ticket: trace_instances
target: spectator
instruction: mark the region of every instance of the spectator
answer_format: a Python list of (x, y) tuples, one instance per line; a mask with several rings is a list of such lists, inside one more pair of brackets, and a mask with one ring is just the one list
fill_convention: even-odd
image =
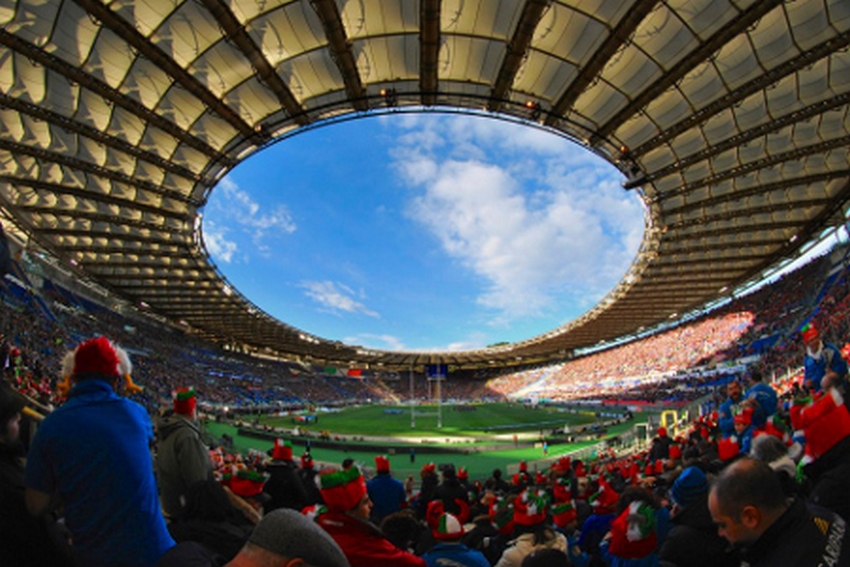
[(644, 488), (631, 487), (624, 491), (618, 503), (618, 515), (611, 523), (611, 531), (599, 546), (600, 555), (607, 565), (614, 567), (654, 567), (658, 565), (658, 547), (660, 540), (658, 514), (659, 505), (652, 493)]
[(720, 534), (741, 551), (742, 559), (752, 567), (774, 567), (813, 565), (850, 566), (850, 551), (847, 543), (845, 522), (832, 512), (799, 499), (787, 501), (775, 473), (765, 463), (745, 456), (723, 470), (710, 490), (708, 507)]
[(527, 489), (514, 498), (514, 531), (515, 539), (509, 543), (495, 567), (520, 567), (526, 556), (539, 549), (548, 548), (557, 549), (566, 555), (567, 549), (567, 539), (562, 533), (556, 531), (547, 521), (549, 499), (545, 492)]
[(174, 396), (172, 413), (162, 416), (157, 422), (157, 433), (159, 444), (156, 460), (157, 474), (161, 491), (162, 506), (166, 515), (178, 519), (182, 517), (186, 504), (189, 491), (194, 483), (213, 479), (213, 469), (208, 450), (201, 438), (201, 429), (197, 419), (196, 391), (192, 388), (179, 388)]
[(306, 452), (300, 457), (301, 465), (297, 473), (307, 496), (307, 505), (324, 504), (322, 497), (316, 482), (317, 471), (314, 466), (314, 462), (310, 452)]
[(363, 477), (358, 467), (353, 466), (347, 470), (337, 471), (323, 471), (319, 476), (322, 494), (329, 512), (319, 516), (317, 521), (339, 545), (353, 567), (425, 567), (425, 560), (394, 546), (369, 519), (372, 506)]
[(440, 465), (440, 470), (442, 475), (442, 479), (435, 491), (435, 499), (441, 500), (445, 511), (454, 515), (463, 522), (468, 521), (469, 511), (469, 497), (468, 492), (457, 477), (455, 468), (453, 464), (448, 463)]
[(739, 560), (733, 553), (729, 552), (726, 540), (719, 536), (708, 509), (708, 496), (709, 484), (704, 472), (698, 467), (688, 467), (679, 476), (670, 488), (670, 498), (673, 503), (672, 518), (673, 527), (659, 552), (660, 566), (665, 567), (733, 567), (739, 565)]
[(445, 566), (458, 567), (490, 567), (490, 563), (480, 551), (474, 550), (461, 543), (465, 533), (463, 526), (453, 514), (443, 513), (436, 520), (435, 525), (431, 527), (432, 534), (437, 543), (422, 557), (429, 567), (441, 567)]
[(809, 496), (810, 500), (834, 512), (843, 518), (850, 517), (850, 488), (847, 483), (850, 475), (850, 414), (837, 387), (827, 385), (824, 391), (814, 394), (813, 399), (808, 398), (795, 400), (791, 408), (791, 421), (795, 430), (803, 430), (805, 437), (805, 454), (801, 462), (804, 464), (803, 471), (812, 484)]
[[(311, 520), (290, 509), (278, 509), (264, 516), (234, 559), (223, 567), (295, 567), (301, 565), (305, 567), (351, 567), (342, 551), (333, 539)], [(220, 558), (193, 541), (177, 545), (163, 557), (156, 567), (218, 567), (221, 563)]]
[(820, 391), (824, 386), (823, 381), (827, 380), (838, 386), (843, 394), (845, 390), (844, 383), (847, 377), (848, 368), (838, 348), (834, 345), (823, 341), (819, 331), (813, 323), (809, 323), (801, 329), (802, 337), (806, 350), (804, 361), (804, 384), (809, 390)]
[(789, 497), (798, 496), (804, 496), (803, 487), (797, 481), (797, 465), (789, 455), (787, 444), (773, 434), (760, 434), (753, 439), (750, 456), (768, 464), (778, 477), (784, 493)]
[(293, 459), (293, 450), (291, 442), (275, 439), (274, 445), (271, 450), (271, 460), (262, 467), (269, 476), (264, 488), (264, 491), (268, 498), (264, 505), (264, 511), (267, 513), (273, 510), (284, 507), (299, 511), (309, 504), (308, 496)]
[(20, 567), (41, 567), (46, 565), (65, 567), (71, 567), (70, 548), (52, 517), (32, 518), (27, 511), (24, 495), (24, 447), (20, 440), (20, 423), (24, 402), (23, 397), (4, 384), (0, 384), (0, 511), (0, 547), (3, 551), (3, 563)]
[(370, 498), (374, 504), (371, 513), (371, 521), (377, 525), (386, 517), (391, 514), (399, 511), (406, 506), (406, 496), (403, 484), (391, 476), (389, 458), (380, 454), (375, 459), (377, 474), (367, 482), (367, 490)]
[(669, 450), (673, 442), (669, 437), (665, 427), (659, 427), (657, 430), (657, 436), (652, 440), (649, 455), (649, 459), (654, 462), (658, 460), (665, 460), (669, 458)]
[(739, 405), (744, 401), (741, 383), (733, 381), (728, 384), (727, 389), (728, 398), (720, 405), (719, 411), (718, 422), (722, 437), (729, 437), (734, 435), (734, 417), (740, 410)]
[(746, 403), (753, 409), (752, 420), (752, 426), (757, 429), (763, 427), (768, 419), (777, 412), (778, 399), (776, 391), (769, 385), (764, 383), (761, 371), (757, 369), (752, 369), (747, 376), (748, 388), (745, 393)]
[(46, 418), (39, 428), (28, 456), (25, 478), (27, 507), (32, 515), (40, 517), (49, 512), (52, 503), (60, 499), (64, 507), (66, 523), (73, 537), (73, 554), (78, 564), (93, 567), (148, 567), (154, 565), (164, 553), (174, 545), (161, 512), (150, 450), (154, 437), (152, 424), (143, 406), (116, 395), (115, 386), (130, 364), (125, 352), (115, 347), (104, 336), (81, 343), (75, 351), (73, 373), (76, 384), (70, 391), (67, 402)]

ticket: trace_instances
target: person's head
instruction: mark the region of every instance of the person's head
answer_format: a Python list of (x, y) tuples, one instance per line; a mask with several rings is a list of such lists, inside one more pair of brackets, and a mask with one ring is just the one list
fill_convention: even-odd
[(11, 444), (18, 441), (20, 434), (20, 427), (21, 413), (25, 405), (23, 397), (9, 387), (0, 384), (0, 443)]
[(712, 518), (718, 528), (718, 533), (731, 543), (745, 545), (756, 541), (781, 515), (787, 508), (785, 496), (778, 478), (774, 472), (767, 464), (755, 459), (744, 457), (734, 462), (721, 472), (710, 491), (708, 504)]
[(734, 401), (738, 401), (741, 397), (742, 393), (742, 387), (739, 381), (731, 381), (727, 387), (727, 391), (728, 397)]
[(74, 381), (79, 382), (96, 379), (108, 382), (114, 389), (117, 385), (118, 379), (131, 372), (132, 366), (126, 352), (115, 345), (105, 337), (100, 337), (90, 339), (80, 344), (73, 352), (73, 357), (66, 357), (66, 363), (72, 362), (70, 374)]
[(322, 496), (329, 510), (333, 512), (343, 512), (355, 517), (363, 519), (369, 519), (372, 506), (372, 502), (369, 497), (364, 479), (358, 467), (353, 467), (339, 471), (331, 470), (320, 471), (319, 484)]
[(684, 469), (674, 482), (670, 490), (670, 497), (674, 504), (683, 509), (693, 505), (701, 500), (705, 501), (709, 487), (707, 479), (704, 472), (698, 467), (693, 466)]
[(197, 415), (197, 403), (195, 389), (186, 387), (178, 389), (175, 394), (173, 404), (174, 413), (177, 414), (182, 415), (190, 419), (195, 419)]
[(247, 542), (237, 556), (226, 565), (252, 567), (351, 567), (339, 546), (324, 530), (313, 521), (294, 510), (282, 508), (266, 514), (254, 529)]
[(752, 384), (762, 382), (763, 378), (761, 371), (757, 367), (749, 370), (747, 374), (747, 380)]
[(737, 434), (741, 434), (750, 426), (751, 422), (751, 418), (747, 413), (742, 413), (735, 416), (733, 422), (734, 428)]
[(765, 434), (757, 436), (753, 439), (750, 452), (752, 457), (769, 464), (779, 460), (788, 455), (788, 449), (784, 442), (774, 435)]
[(819, 331), (813, 323), (809, 323), (801, 328), (801, 337), (806, 347), (810, 350), (816, 351), (821, 339)]

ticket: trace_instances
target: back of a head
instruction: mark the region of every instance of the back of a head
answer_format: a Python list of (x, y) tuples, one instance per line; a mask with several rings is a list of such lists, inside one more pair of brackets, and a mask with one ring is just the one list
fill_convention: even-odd
[(750, 455), (754, 458), (769, 464), (780, 459), (788, 454), (787, 446), (776, 436), (767, 434), (763, 435), (759, 435), (752, 440)]
[(720, 507), (725, 515), (735, 518), (740, 517), (741, 510), (748, 506), (753, 506), (764, 511), (776, 511), (782, 509), (786, 504), (786, 499), (779, 480), (776, 474), (765, 462), (749, 457), (743, 457), (725, 468), (719, 475), (713, 485), (711, 491), (715, 496)]
[(299, 558), (311, 567), (351, 567), (339, 546), (324, 530), (313, 521), (294, 510), (282, 508), (266, 514), (254, 530), (248, 541), (250, 545), (258, 547), (280, 557), (290, 559)]

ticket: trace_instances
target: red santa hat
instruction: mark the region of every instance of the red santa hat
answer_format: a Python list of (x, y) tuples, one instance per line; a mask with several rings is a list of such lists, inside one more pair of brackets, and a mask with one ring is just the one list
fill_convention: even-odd
[(189, 416), (193, 413), (196, 408), (196, 394), (194, 388), (189, 388), (187, 387), (178, 389), (175, 393), (174, 400), (174, 413), (182, 415)]
[(519, 464), (519, 471), (522, 472), (527, 472), (528, 470), (528, 465), (526, 461), (521, 461)]
[(254, 497), (262, 493), (265, 485), (269, 477), (258, 472), (246, 469), (240, 469), (230, 477), (229, 487), (232, 492), (237, 495), (246, 498)]
[(801, 335), (804, 343), (808, 343), (813, 340), (817, 339), (819, 337), (819, 333), (813, 322), (810, 322), (803, 326), (801, 330)]
[(651, 506), (641, 501), (634, 501), (611, 523), (611, 539), (609, 547), (611, 554), (624, 559), (640, 559), (648, 556), (656, 549), (657, 545), (655, 511)]
[(272, 450), (271, 457), (273, 460), (282, 461), (293, 461), (293, 450), (291, 442), (287, 440), (283, 441), (280, 439), (275, 439), (274, 445)]
[(314, 462), (312, 457), (309, 452), (305, 452), (300, 456), (301, 463), (301, 467), (307, 469), (313, 467)]
[(378, 473), (390, 473), (390, 463), (388, 457), (383, 455), (379, 455), (375, 457), (376, 469)]
[(667, 435), (667, 429), (664, 427), (659, 427), (657, 430), (657, 435), (660, 437), (666, 437)]
[(681, 459), (682, 455), (682, 451), (679, 445), (674, 444), (669, 447), (669, 459)]
[(492, 523), (501, 534), (506, 536), (512, 534), (514, 526), (514, 498), (499, 497), (490, 503), (488, 511), (488, 515)]
[(422, 477), (427, 476), (435, 474), (436, 468), (435, 463), (431, 462), (426, 464), (422, 467), (420, 473)]
[(552, 506), (551, 511), (554, 523), (558, 526), (564, 528), (573, 520), (577, 519), (577, 512), (574, 500), (570, 499), (568, 500), (558, 501)]
[(519, 525), (528, 526), (536, 525), (545, 521), (548, 510), (549, 498), (546, 492), (542, 490), (533, 490), (525, 489), (514, 499), (514, 522)]
[(73, 367), (73, 375), (96, 374), (114, 377), (118, 377), (122, 375), (120, 367), (121, 361), (113, 344), (106, 338), (102, 336), (85, 341), (74, 350)]
[(717, 445), (719, 458), (723, 461), (727, 461), (736, 457), (740, 452), (740, 447), (735, 436), (719, 439)]
[(357, 506), (367, 492), (365, 481), (358, 467), (354, 466), (348, 469), (339, 471), (322, 471), (317, 478), (321, 493), (329, 510), (343, 512), (351, 510)]
[(597, 492), (591, 496), (588, 500), (596, 514), (600, 515), (604, 515), (612, 513), (619, 499), (619, 495), (608, 483), (604, 478), (600, 477), (599, 482), (599, 488)]

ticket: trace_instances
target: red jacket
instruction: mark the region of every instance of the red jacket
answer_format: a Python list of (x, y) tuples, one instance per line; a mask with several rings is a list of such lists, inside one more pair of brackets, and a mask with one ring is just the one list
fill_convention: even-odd
[(795, 403), (791, 408), (790, 413), (791, 423), (795, 430), (803, 430), (805, 435), (805, 454), (810, 462), (822, 456), (840, 441), (850, 434), (850, 415), (839, 392), (833, 388), (824, 393), (816, 394), (813, 402), (806, 404)]
[(396, 547), (371, 523), (340, 512), (329, 512), (319, 516), (318, 520), (319, 525), (326, 530), (341, 548), (352, 567), (426, 567), (425, 560)]

